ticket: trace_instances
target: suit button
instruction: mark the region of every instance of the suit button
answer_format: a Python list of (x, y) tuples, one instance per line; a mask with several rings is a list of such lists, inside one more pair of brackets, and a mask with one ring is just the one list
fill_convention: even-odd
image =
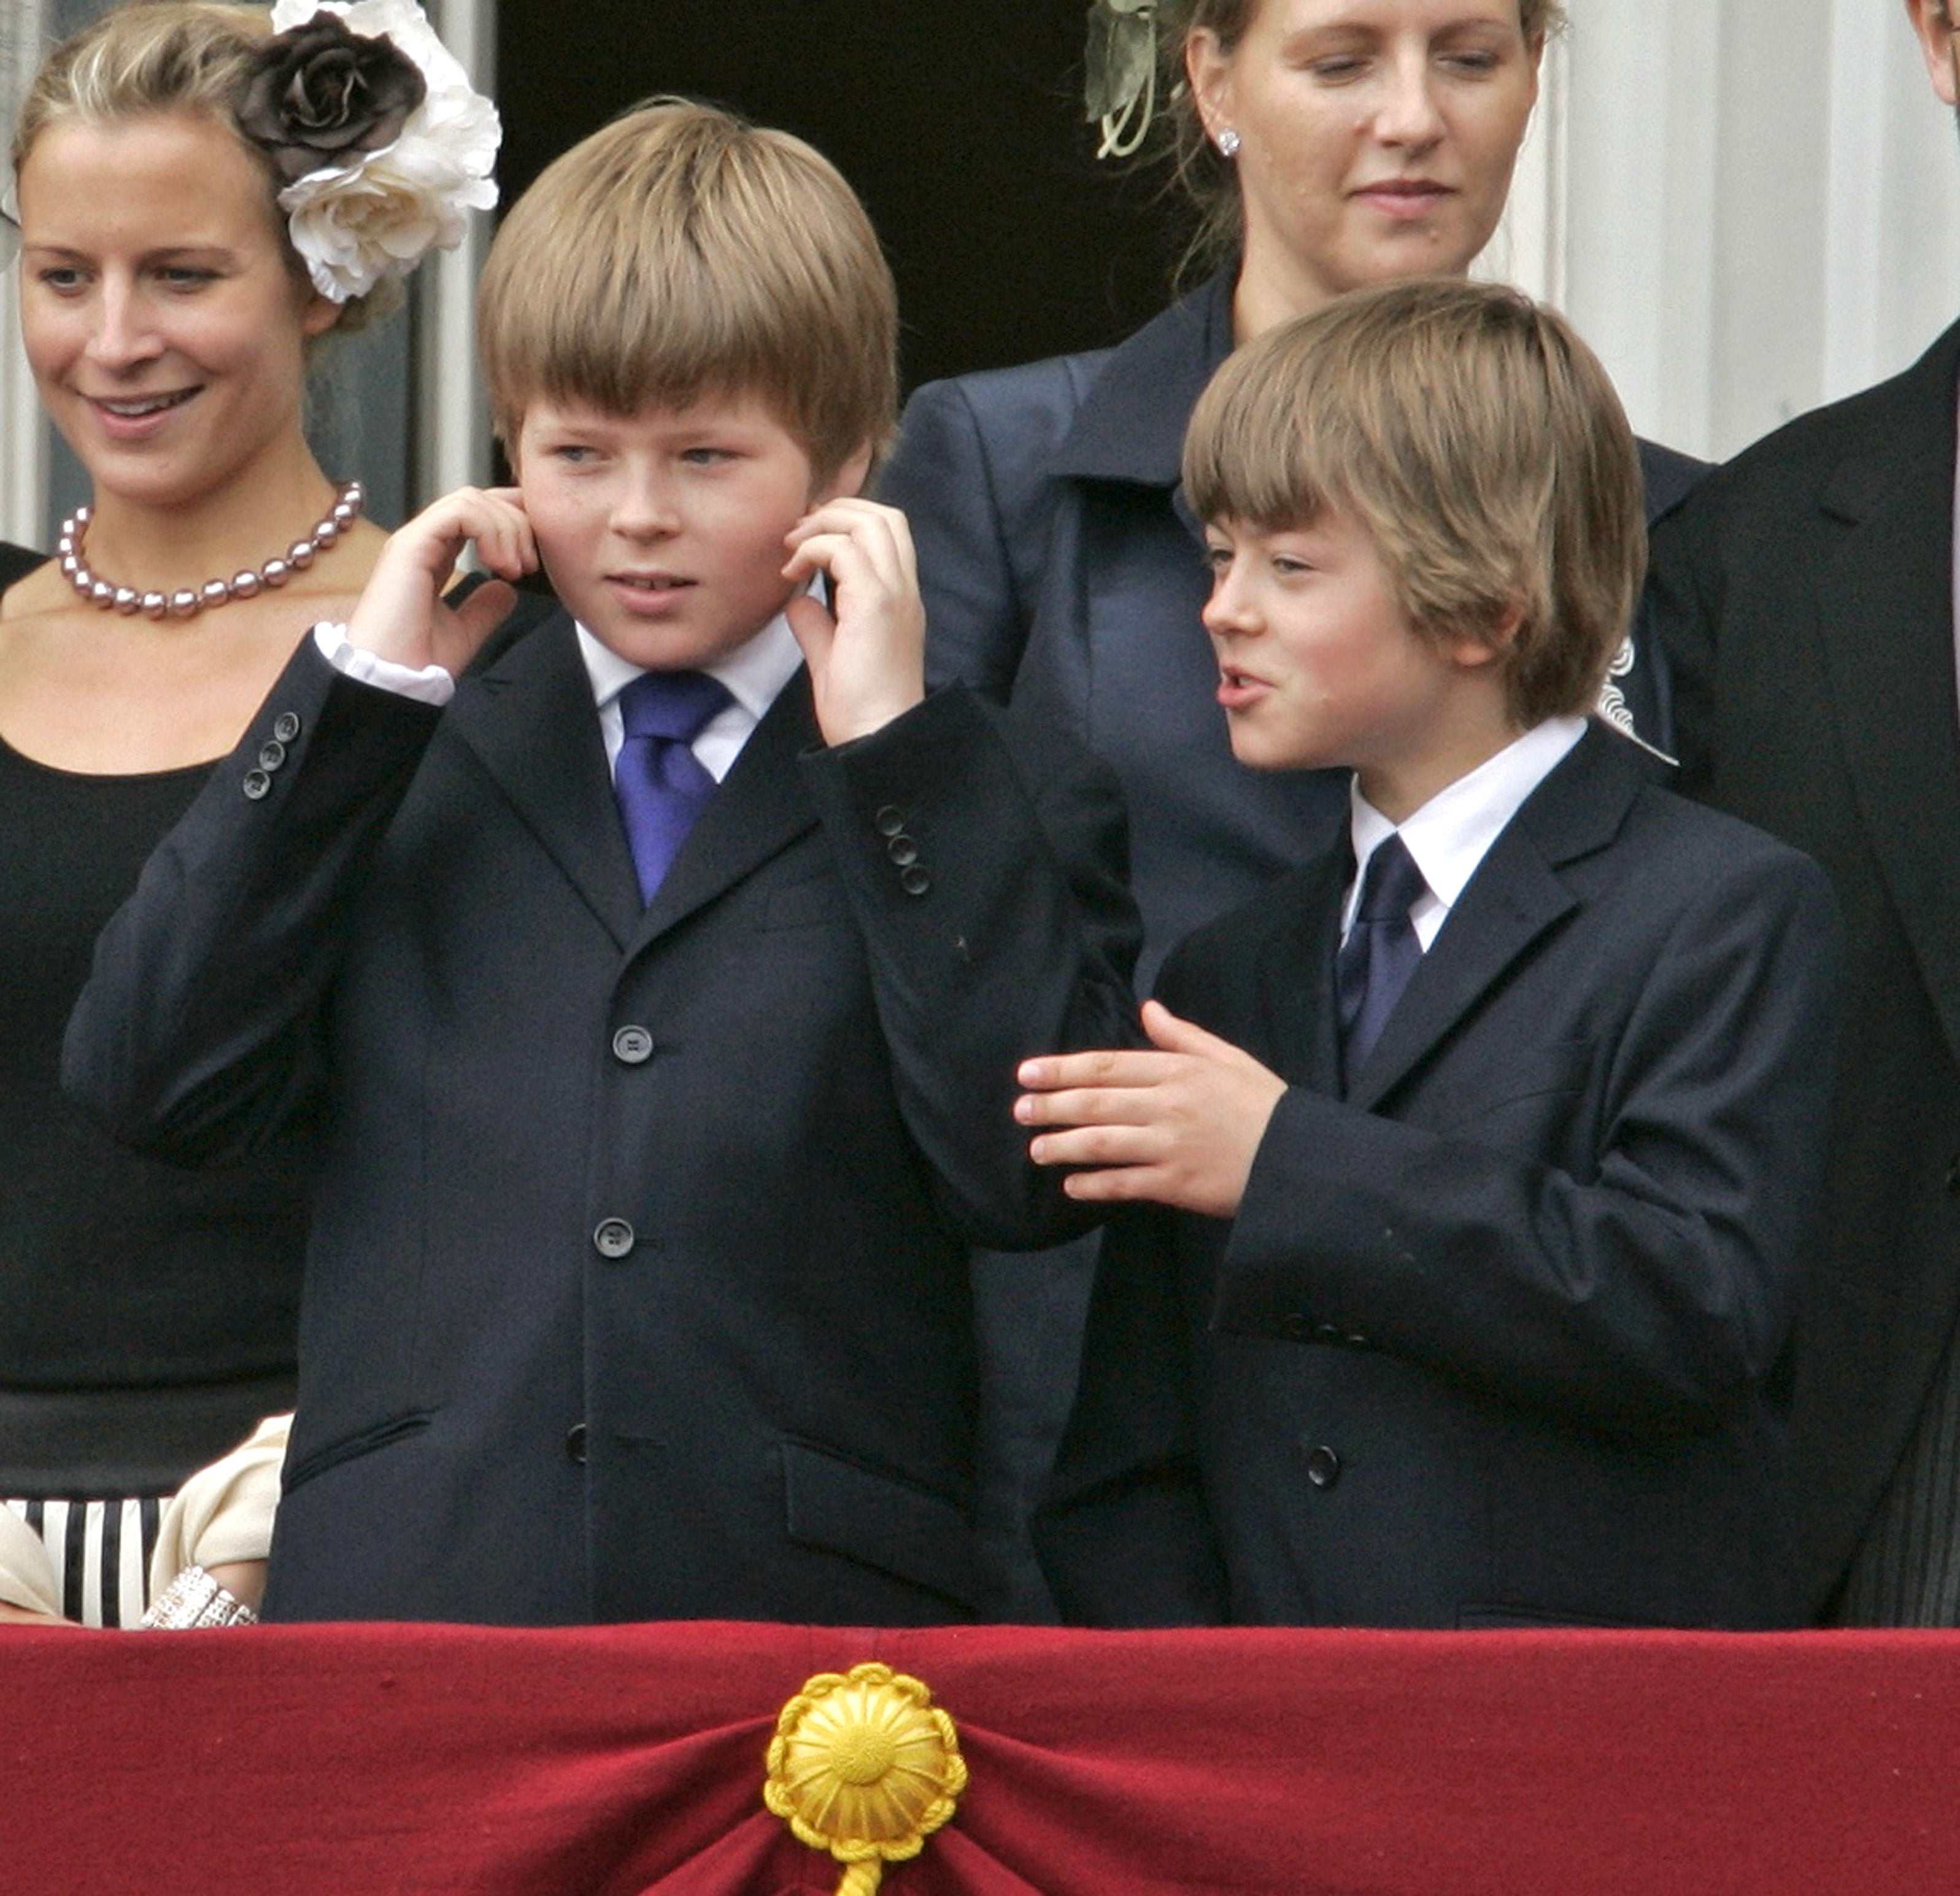
[(635, 1066), (645, 1063), (651, 1056), (654, 1047), (651, 1035), (645, 1028), (635, 1024), (621, 1027), (612, 1037), (612, 1048), (616, 1057), (622, 1063)]
[(272, 786), (269, 776), (263, 770), (255, 769), (247, 772), (240, 785), (243, 794), (250, 801), (262, 800), (268, 795)]
[(918, 860), (919, 852), (915, 841), (908, 835), (902, 833), (890, 838), (886, 845), (888, 856), (896, 864), (902, 867), (908, 866)]
[(1366, 1334), (1357, 1331), (1348, 1333), (1343, 1340), (1348, 1347), (1357, 1350), (1367, 1350), (1373, 1347), (1372, 1340)]
[(587, 1461), (587, 1426), (581, 1423), (575, 1425), (568, 1431), (565, 1439), (565, 1450), (568, 1458), (574, 1464), (584, 1465)]
[(902, 812), (894, 806), (887, 805), (880, 808), (873, 819), (878, 833), (887, 838), (896, 837), (903, 831), (904, 820)]
[(593, 1242), (600, 1255), (612, 1261), (623, 1259), (635, 1248), (635, 1235), (632, 1225), (622, 1219), (607, 1219), (599, 1224), (593, 1232)]
[(1293, 1339), (1305, 1340), (1313, 1334), (1313, 1321), (1306, 1314), (1300, 1312), (1289, 1312), (1284, 1314), (1280, 1320), (1280, 1328), (1284, 1334)]
[(285, 744), (273, 738), (261, 746), (258, 754), (258, 763), (260, 768), (269, 773), (278, 771), (286, 760), (288, 754)]
[(1338, 1327), (1331, 1322), (1322, 1321), (1315, 1325), (1312, 1334), (1315, 1340), (1321, 1343), (1332, 1344), (1340, 1341), (1341, 1334)]
[(298, 737), (303, 727), (301, 719), (297, 713), (288, 712), (278, 715), (272, 725), (272, 737), (282, 744), (290, 744)]
[(918, 897), (926, 894), (931, 885), (931, 879), (927, 871), (914, 862), (904, 868), (899, 877), (900, 887), (910, 896)]
[(1312, 1448), (1307, 1458), (1306, 1470), (1309, 1481), (1316, 1487), (1325, 1490), (1334, 1487), (1340, 1478), (1341, 1464), (1338, 1453), (1330, 1447), (1322, 1445)]

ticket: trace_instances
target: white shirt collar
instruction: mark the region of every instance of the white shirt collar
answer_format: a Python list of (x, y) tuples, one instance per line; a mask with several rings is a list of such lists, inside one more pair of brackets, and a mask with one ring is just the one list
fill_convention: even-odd
[[(724, 685), (752, 722), (759, 721), (802, 662), (801, 654), (784, 616), (780, 613), (748, 641), (715, 664), (700, 668)], [(574, 622), (582, 656), (591, 683), (596, 704), (603, 709), (612, 704), (624, 687), (643, 671), (604, 645), (582, 624)]]
[[(724, 778), (757, 725), (803, 662), (801, 653), (784, 616), (780, 614), (743, 645), (704, 670), (727, 687), (734, 701), (710, 720), (690, 746), (696, 757), (718, 782)], [(623, 740), (622, 716), (617, 699), (621, 690), (642, 671), (602, 643), (584, 625), (574, 623), (582, 658), (591, 684), (609, 764), (616, 766)]]
[(1397, 826), (1367, 801), (1355, 781), (1351, 789), (1351, 838), (1358, 871), (1343, 910), (1344, 933), (1351, 921), (1367, 859), (1382, 841), (1398, 830), (1429, 889), (1410, 913), (1419, 941), (1426, 951), (1488, 850), (1522, 804), (1583, 735), (1587, 720), (1578, 715), (1551, 718), (1527, 731), (1479, 766), (1442, 789)]

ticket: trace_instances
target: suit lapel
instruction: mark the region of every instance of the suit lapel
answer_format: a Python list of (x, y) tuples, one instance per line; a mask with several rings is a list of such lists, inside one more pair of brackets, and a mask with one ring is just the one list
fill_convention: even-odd
[(1641, 783), (1640, 767), (1630, 746), (1593, 721), (1577, 745), (1540, 784), (1494, 843), (1410, 980), (1350, 1092), (1351, 1104), (1372, 1111), (1424, 1061), (1543, 935), (1578, 905), (1559, 872), (1564, 865), (1602, 846), (1617, 833)]
[(820, 743), (807, 672), (799, 668), (765, 715), (674, 862), (653, 904), (642, 910), (629, 848), (619, 816), (590, 685), (570, 617), (559, 612), (466, 680), (447, 712), (447, 723), (482, 763), (519, 815), (622, 950), (637, 949), (733, 885), (817, 820), (796, 763), (800, 751)]
[(817, 822), (816, 807), (803, 781), (798, 763), (799, 754), (822, 742), (815, 717), (808, 672), (800, 667), (770, 706), (686, 841), (644, 916), (637, 918), (630, 943), (635, 951), (738, 883)]
[(1955, 371), (1960, 333), (1957, 326), (1900, 382), (1860, 442), (1834, 468), (1821, 493), (1819, 580), (1814, 597), (1830, 604), (1816, 620), (1831, 694), (1843, 739), (1843, 763), (1904, 931), (1912, 941), (1952, 1046), (1960, 1050), (1960, 717), (1956, 700), (1952, 564), (1955, 456)]
[(623, 947), (639, 926), (641, 912), (631, 856), (619, 821), (590, 684), (570, 617), (560, 611), (498, 656), (482, 672), (466, 679), (447, 712), (446, 725), (476, 756), (516, 811), (618, 944)]

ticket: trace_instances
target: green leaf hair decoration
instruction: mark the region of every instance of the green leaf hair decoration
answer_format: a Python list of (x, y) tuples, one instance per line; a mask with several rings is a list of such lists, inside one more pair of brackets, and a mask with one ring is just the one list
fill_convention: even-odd
[(1122, 158), (1134, 152), (1142, 142), (1155, 111), (1157, 86), (1156, 0), (1092, 0), (1089, 11), (1086, 59), (1086, 117), (1102, 126), (1097, 157)]

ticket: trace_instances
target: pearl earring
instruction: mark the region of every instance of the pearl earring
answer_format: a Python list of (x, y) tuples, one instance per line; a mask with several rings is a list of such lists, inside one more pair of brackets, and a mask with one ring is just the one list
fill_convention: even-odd
[(1220, 131), (1216, 139), (1217, 148), (1222, 157), (1228, 161), (1235, 159), (1240, 148), (1241, 139), (1236, 131), (1228, 127)]

